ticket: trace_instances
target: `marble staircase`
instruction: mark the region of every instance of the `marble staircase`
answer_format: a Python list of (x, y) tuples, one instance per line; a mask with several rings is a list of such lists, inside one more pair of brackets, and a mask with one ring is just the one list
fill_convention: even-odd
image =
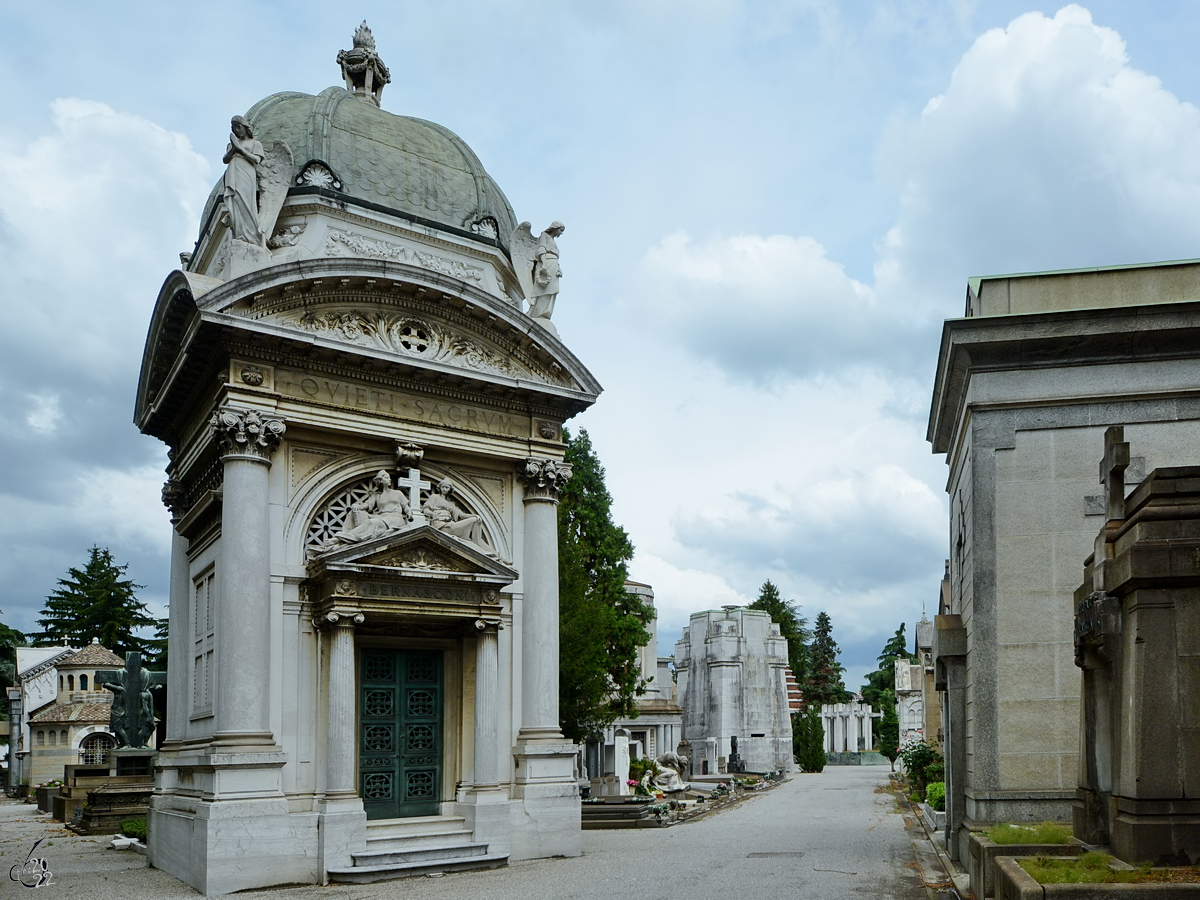
[(460, 816), (429, 816), (367, 822), (366, 852), (353, 855), (353, 866), (328, 870), (329, 880), (336, 883), (368, 883), (421, 875), (507, 866), (508, 853), (491, 853), (488, 844), (475, 842), (471, 831), (465, 828), (465, 819)]

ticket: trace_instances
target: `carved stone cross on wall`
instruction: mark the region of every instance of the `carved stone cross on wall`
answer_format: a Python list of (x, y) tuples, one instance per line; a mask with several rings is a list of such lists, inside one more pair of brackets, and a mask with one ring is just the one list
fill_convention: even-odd
[(405, 443), (397, 446), (397, 464), (402, 469), (407, 469), (408, 477), (397, 477), (396, 484), (398, 490), (403, 486), (408, 488), (411, 521), (415, 525), (426, 525), (426, 519), (422, 511), (420, 490), (432, 488), (431, 482), (421, 480), (419, 466), (423, 458), (423, 451), (417, 444)]
[(1124, 518), (1125, 482), (1125, 473), (1130, 461), (1130, 444), (1123, 439), (1123, 426), (1109, 426), (1105, 433), (1105, 455), (1100, 467), (1100, 480), (1105, 486), (1106, 508), (1106, 518), (1110, 521)]
[(110, 715), (110, 727), (119, 740), (119, 748), (146, 748), (149, 736), (154, 730), (154, 705), (152, 691), (165, 687), (166, 673), (148, 672), (142, 668), (140, 651), (129, 651), (126, 655), (126, 664), (123, 670), (97, 670), (94, 678), (114, 694)]

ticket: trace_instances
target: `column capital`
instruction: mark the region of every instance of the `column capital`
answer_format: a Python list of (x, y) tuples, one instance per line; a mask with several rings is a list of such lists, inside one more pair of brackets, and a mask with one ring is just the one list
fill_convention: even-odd
[(349, 609), (332, 609), (313, 619), (314, 628), (345, 628), (352, 629), (365, 621), (365, 615), (357, 610)]
[(226, 406), (215, 411), (210, 421), (223, 456), (239, 456), (256, 458), (267, 463), (286, 430), (285, 421), (267, 412), (255, 409), (242, 409)]
[(572, 477), (572, 466), (564, 461), (552, 459), (529, 457), (519, 464), (517, 474), (523, 485), (525, 493), (525, 500), (546, 500), (557, 502), (564, 484)]

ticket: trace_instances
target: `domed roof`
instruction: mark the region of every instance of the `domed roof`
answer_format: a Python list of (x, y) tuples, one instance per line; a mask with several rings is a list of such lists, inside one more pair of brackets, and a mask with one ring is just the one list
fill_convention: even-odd
[[(472, 236), (491, 236), (484, 219), (495, 220), (497, 241), (505, 248), (517, 221), (508, 201), (469, 146), (450, 130), (429, 121), (389, 113), (339, 87), (329, 87), (317, 96), (294, 92), (275, 93), (256, 103), (246, 115), (257, 138), (266, 148), (279, 139), (287, 143), (293, 153), (292, 193), (307, 189), (328, 190), (435, 227), (445, 227)], [(207, 224), (211, 210), (220, 199), (221, 183), (216, 184), (203, 220)], [(334, 176), (330, 180), (322, 168)]]

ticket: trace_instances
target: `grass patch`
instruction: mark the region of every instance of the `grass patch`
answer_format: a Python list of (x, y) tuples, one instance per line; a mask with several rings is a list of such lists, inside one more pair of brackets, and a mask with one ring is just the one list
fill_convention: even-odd
[(994, 826), (987, 832), (987, 838), (995, 843), (1004, 845), (1019, 844), (1067, 844), (1072, 836), (1072, 826), (1062, 823), (1044, 822), (1039, 824), (1027, 825), (1020, 825), (1008, 823), (1001, 823)]
[(1113, 860), (1109, 854), (1098, 852), (1089, 852), (1076, 859), (1061, 859), (1038, 857), (1019, 860), (1019, 864), (1036, 880), (1042, 884), (1156, 883), (1200, 883), (1200, 867), (1162, 868), (1152, 868), (1148, 864), (1132, 869), (1115, 870), (1109, 867)]
[(135, 817), (122, 820), (121, 825), (122, 833), (127, 837), (134, 838), (144, 843), (147, 839), (147, 817)]

